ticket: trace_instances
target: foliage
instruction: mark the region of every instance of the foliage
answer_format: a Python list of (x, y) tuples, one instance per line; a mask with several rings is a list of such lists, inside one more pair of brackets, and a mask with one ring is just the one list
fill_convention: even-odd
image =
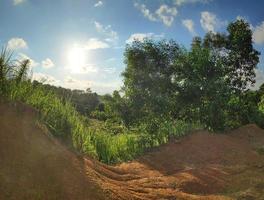
[[(124, 126), (109, 120), (102, 122), (89, 120), (76, 111), (74, 106), (65, 97), (61, 97), (57, 92), (49, 88), (54, 88), (49, 86), (30, 81), (27, 76), (29, 65), (29, 61), (24, 61), (20, 63), (6, 62), (6, 54), (2, 54), (0, 61), (5, 64), (0, 68), (8, 72), (1, 77), (1, 94), (12, 101), (20, 101), (32, 106), (38, 110), (40, 115), (40, 119), (48, 127), (52, 134), (66, 141), (69, 141), (78, 151), (97, 158), (102, 161), (108, 163), (114, 163), (122, 161), (130, 160), (144, 151), (145, 149), (155, 145), (143, 142), (150, 140), (148, 135), (140, 131), (140, 129), (130, 130)], [(188, 130), (183, 128), (174, 133), (177, 135)], [(113, 99), (120, 99), (121, 97), (116, 93)], [(115, 107), (113, 102), (112, 110)], [(157, 139), (158, 142), (161, 140)]]
[(184, 52), (175, 63), (174, 67), (175, 75), (174, 83), (178, 90), (178, 94), (176, 98), (181, 104), (180, 117), (193, 121), (198, 121), (203, 124), (205, 124), (207, 128), (221, 130), (224, 126), (225, 115), (224, 113), (225, 103), (228, 99), (230, 91), (225, 79), (224, 66), (221, 60), (217, 54), (213, 53), (208, 49), (197, 45), (192, 48), (190, 52)]
[(125, 96), (131, 109), (130, 118), (130, 123), (136, 122), (140, 122), (140, 120), (150, 114), (160, 115), (169, 113), (172, 108), (173, 100), (171, 99), (173, 95), (174, 89), (173, 85), (171, 81), (173, 70), (173, 63), (178, 56), (180, 47), (173, 41), (161, 41), (157, 42), (149, 40), (144, 40), (143, 42), (135, 41), (130, 45), (127, 46), (125, 52), (125, 62), (127, 66), (123, 74), (124, 80), (124, 88)]
[[(125, 129), (125, 131), (118, 134), (111, 133), (107, 130), (101, 129), (97, 130), (91, 134), (93, 143), (95, 144), (96, 151), (98, 155), (99, 160), (108, 163), (114, 163), (126, 160), (130, 160), (139, 155), (149, 148), (155, 147), (168, 142), (170, 138), (181, 137), (187, 134), (192, 130), (201, 128), (200, 124), (190, 124), (183, 121), (159, 121), (156, 127), (155, 134), (150, 134), (149, 126), (153, 126), (153, 124), (148, 124), (142, 123), (140, 127), (136, 127), (133, 129)], [(151, 123), (155, 121), (149, 122)]]
[(239, 96), (237, 95), (233, 95), (230, 99), (228, 103), (229, 120), (228, 118), (226, 127), (227, 126), (231, 128), (236, 128), (242, 125), (250, 123), (255, 123), (260, 126), (264, 128), (264, 114), (259, 107), (261, 104), (260, 99), (258, 96), (258, 92), (256, 91), (247, 91), (245, 92)]
[(36, 81), (29, 80), (29, 60), (18, 62), (12, 61), (11, 54), (4, 49), (0, 55), (0, 95), (13, 101), (22, 101), (39, 110), (40, 118), (54, 135), (67, 141), (80, 152), (87, 154), (107, 163), (115, 163), (132, 159), (149, 148), (155, 147), (167, 142), (172, 138), (182, 137), (194, 129), (204, 128), (220, 131), (240, 126), (249, 123), (255, 123), (264, 128), (264, 85), (257, 91), (248, 90), (248, 86), (254, 84), (256, 66), (259, 61), (259, 53), (252, 46), (252, 33), (247, 22), (238, 19), (227, 27), (227, 34), (217, 33), (207, 33), (203, 39), (199, 37), (194, 38), (190, 49), (185, 49), (172, 40), (152, 41), (153, 40), (135, 41), (127, 46), (124, 54), (126, 67), (123, 73), (124, 85), (122, 91), (114, 91), (112, 95), (98, 95), (89, 89), (85, 91), (67, 89), (44, 84)]
[(253, 85), (255, 82), (255, 69), (259, 61), (260, 52), (254, 49), (252, 42), (252, 31), (249, 24), (245, 21), (241, 19), (236, 21), (229, 24), (227, 28), (228, 35), (224, 34), (216, 33), (216, 34), (211, 32), (207, 33), (203, 41), (203, 47), (208, 48), (215, 52), (218, 52), (222, 59), (225, 65), (225, 69), (227, 77), (228, 82), (230, 86), (234, 91), (238, 92), (245, 91), (249, 85)]
[[(227, 28), (227, 34), (214, 33), (210, 32), (203, 39), (198, 37), (194, 38), (190, 50), (183, 49), (173, 41), (163, 41), (159, 42), (148, 40), (142, 42), (136, 41), (127, 47), (125, 53), (125, 61), (127, 68), (123, 74), (124, 78), (124, 88), (125, 96), (131, 108), (130, 117), (130, 122), (140, 122), (145, 118), (155, 119), (156, 118), (172, 118), (176, 120), (182, 119), (193, 123), (197, 122), (203, 124), (207, 128), (211, 130), (222, 130), (256, 120), (258, 121), (261, 117), (257, 108), (256, 104), (250, 105), (242, 100), (246, 94), (247, 87), (255, 83), (255, 70), (259, 60), (259, 52), (254, 49), (252, 43), (252, 32), (248, 23), (242, 20), (238, 20), (229, 24)], [(244, 108), (245, 112), (236, 115), (233, 122), (232, 109), (236, 107)], [(249, 115), (250, 112), (255, 114)], [(234, 106), (232, 102), (236, 102)]]
[(11, 58), (12, 54), (11, 53), (7, 51), (8, 50), (4, 48), (1, 50), (0, 59), (0, 95), (5, 95), (5, 94), (8, 90), (8, 86), (7, 81), (8, 83), (8, 78), (12, 78), (11, 77), (10, 71), (13, 70), (14, 66), (13, 66)]
[(54, 93), (65, 101), (69, 101), (73, 104), (77, 111), (83, 115), (84, 115), (89, 117), (92, 111), (94, 111), (97, 106), (98, 106), (100, 102), (99, 97), (100, 96), (95, 93), (91, 92), (90, 88), (86, 89), (86, 91), (80, 90), (72, 90), (60, 87), (53, 86), (48, 84), (44, 84), (46, 80), (43, 80), (43, 83), (34, 80), (32, 85), (38, 86), (42, 85), (46, 90), (53, 91)]
[(106, 121), (107, 120), (112, 122), (121, 124), (127, 126), (129, 126), (130, 122), (130, 117), (132, 109), (129, 104), (129, 103), (126, 98), (121, 97), (120, 93), (118, 91), (114, 91), (112, 96), (110, 95), (105, 95), (101, 97), (102, 102), (98, 105), (97, 109), (93, 112), (91, 114), (92, 117), (97, 119)]
[(167, 143), (170, 139), (175, 138), (179, 138), (189, 133), (193, 130), (201, 129), (203, 128), (201, 124), (196, 123), (187, 123), (184, 121), (178, 120), (178, 121), (170, 119), (160, 118), (150, 117), (144, 121), (145, 122), (140, 124), (139, 129), (143, 134), (142, 135), (143, 139), (142, 139), (144, 147), (147, 148), (154, 147)]

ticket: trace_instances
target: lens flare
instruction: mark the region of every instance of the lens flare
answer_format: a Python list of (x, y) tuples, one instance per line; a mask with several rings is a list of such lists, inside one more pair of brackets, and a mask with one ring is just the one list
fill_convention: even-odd
[(71, 71), (73, 73), (81, 73), (85, 66), (86, 62), (86, 57), (85, 52), (83, 48), (77, 47), (75, 46), (69, 50), (67, 55), (68, 67)]

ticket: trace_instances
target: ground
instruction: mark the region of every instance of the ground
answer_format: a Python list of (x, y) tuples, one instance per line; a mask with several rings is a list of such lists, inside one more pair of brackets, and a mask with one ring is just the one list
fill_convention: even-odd
[(213, 134), (206, 131), (196, 131), (191, 133), (186, 137), (179, 140), (174, 140), (167, 144), (151, 150), (133, 161), (112, 166), (108, 166), (88, 157), (79, 155), (68, 149), (50, 135), (43, 125), (38, 122), (38, 113), (34, 109), (19, 103), (0, 103), (0, 199), (39, 199), (44, 200), (55, 199), (98, 200), (102, 199), (145, 200), (160, 200), (164, 199), (173, 200), (184, 199), (188, 200), (197, 199), (210, 199), (215, 200), (220, 199), (259, 200), (264, 199), (264, 131), (253, 124), (248, 125), (224, 134)]

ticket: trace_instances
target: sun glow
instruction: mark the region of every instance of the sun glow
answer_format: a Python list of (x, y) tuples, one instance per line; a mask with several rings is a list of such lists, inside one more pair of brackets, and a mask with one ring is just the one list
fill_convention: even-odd
[(86, 60), (85, 50), (82, 48), (78, 47), (74, 47), (70, 49), (67, 54), (67, 59), (68, 63), (67, 65), (71, 72), (76, 73), (80, 73), (85, 68)]

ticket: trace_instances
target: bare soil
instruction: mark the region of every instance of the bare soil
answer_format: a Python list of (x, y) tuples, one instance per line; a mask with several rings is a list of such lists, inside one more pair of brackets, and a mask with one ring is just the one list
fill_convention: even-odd
[(183, 199), (190, 200), (194, 199), (205, 200), (231, 199), (246, 200), (264, 200), (264, 131), (253, 124), (248, 125), (224, 134), (213, 134), (206, 131), (196, 131), (181, 140), (175, 140), (158, 148), (153, 149), (134, 161), (120, 164), (115, 166), (108, 166), (90, 158), (81, 156), (71, 151), (51, 136), (45, 128), (37, 122), (37, 112), (30, 107), (20, 104), (0, 103), (0, 199), (39, 199), (43, 200), (58, 199), (91, 200), (95, 199), (150, 200), (178, 200)]
[(0, 200), (56, 200), (62, 199), (69, 200), (81, 200), (85, 199), (94, 200), (100, 200), (105, 199), (105, 196), (97, 185), (86, 177), (84, 166), (80, 164), (83, 159), (79, 158), (50, 136), (37, 124), (37, 114), (35, 110), (21, 104), (0, 104)]

